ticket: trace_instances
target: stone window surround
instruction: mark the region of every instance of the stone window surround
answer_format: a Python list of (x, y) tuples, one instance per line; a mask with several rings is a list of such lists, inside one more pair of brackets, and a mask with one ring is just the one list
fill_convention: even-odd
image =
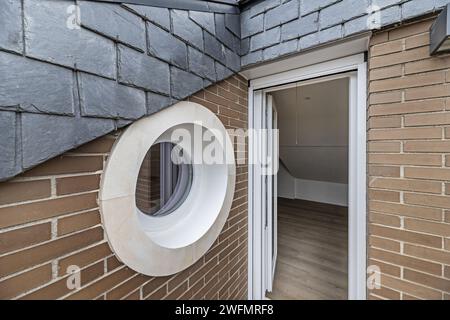
[[(139, 120), (125, 130), (116, 142), (108, 159), (102, 179), (99, 196), (99, 203), (103, 224), (111, 246), (117, 257), (133, 270), (149, 276), (168, 276), (184, 270), (196, 262), (207, 252), (216, 240), (224, 226), (231, 208), (235, 187), (236, 171), (233, 145), (223, 124), (212, 112), (197, 103), (189, 102), (181, 102), (153, 116)], [(162, 142), (170, 142), (172, 130), (181, 127), (188, 130), (199, 123), (211, 132), (228, 138), (220, 142), (225, 161), (223, 164), (193, 164), (194, 177), (189, 194), (183, 203), (169, 215), (158, 217), (152, 217), (144, 214), (136, 207), (135, 196), (137, 179), (142, 161), (152, 145)], [(183, 140), (179, 144), (185, 151), (189, 150), (190, 141)], [(165, 264), (160, 263), (160, 256), (164, 256)], [(189, 158), (195, 158), (199, 155), (191, 154)], [(194, 148), (193, 152), (204, 151)]]

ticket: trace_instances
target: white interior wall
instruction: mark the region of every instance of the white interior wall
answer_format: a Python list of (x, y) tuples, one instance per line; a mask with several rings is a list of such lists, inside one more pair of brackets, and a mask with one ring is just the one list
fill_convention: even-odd
[(286, 169), (283, 165), (280, 165), (278, 173), (278, 196), (281, 197), (291, 199), (295, 199), (296, 197), (296, 180)]
[(279, 197), (294, 198), (346, 206), (348, 202), (348, 100), (349, 87), (347, 79), (341, 79), (332, 81), (282, 90), (272, 93), (277, 106), (280, 132), (280, 158), (286, 167), (280, 166), (278, 178)]
[(295, 178), (288, 172), (284, 166), (280, 166), (280, 169), (278, 173), (278, 196), (283, 198), (294, 199), (298, 199), (343, 206), (347, 206), (348, 200), (348, 184), (337, 183), (309, 180)]
[(296, 179), (296, 184), (295, 191), (296, 199), (300, 199), (323, 203), (325, 203), (343, 206), (347, 206), (348, 200), (348, 185), (346, 184), (319, 181)]

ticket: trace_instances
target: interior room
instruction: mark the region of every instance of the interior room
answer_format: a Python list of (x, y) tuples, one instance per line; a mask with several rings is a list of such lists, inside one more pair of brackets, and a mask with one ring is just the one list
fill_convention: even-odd
[(277, 255), (272, 290), (266, 297), (273, 299), (327, 299), (342, 300), (347, 299), (348, 267), (348, 185), (349, 105), (349, 79), (344, 77), (339, 79), (323, 81), (319, 80), (309, 84), (298, 83), (270, 92), (277, 115), (277, 126), (279, 130), (279, 168), (277, 182), (277, 235)]

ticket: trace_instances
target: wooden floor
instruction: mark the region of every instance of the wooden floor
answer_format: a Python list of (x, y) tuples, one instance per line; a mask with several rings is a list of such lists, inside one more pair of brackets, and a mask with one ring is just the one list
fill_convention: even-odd
[(347, 300), (347, 272), (348, 242), (347, 238), (348, 230), (347, 224), (348, 220), (346, 207), (342, 207), (299, 200), (291, 200), (279, 198), (278, 215), (278, 254), (273, 292), (267, 295), (269, 299), (302, 300)]

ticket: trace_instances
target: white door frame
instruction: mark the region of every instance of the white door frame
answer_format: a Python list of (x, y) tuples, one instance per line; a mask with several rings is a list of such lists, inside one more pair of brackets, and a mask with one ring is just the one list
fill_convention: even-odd
[[(348, 299), (353, 300), (366, 300), (366, 266), (367, 262), (366, 249), (367, 244), (366, 217), (366, 111), (367, 88), (366, 71), (367, 66), (364, 53), (362, 53), (291, 70), (273, 74), (256, 79), (250, 80), (249, 95), (249, 129), (254, 128), (261, 116), (256, 108), (261, 105), (263, 95), (254, 96), (255, 91), (265, 89), (269, 93), (276, 86), (290, 86), (290, 83), (305, 81), (311, 83), (324, 81), (323, 77), (332, 78), (345, 76), (350, 78), (350, 92), (355, 94), (350, 94), (349, 117), (349, 228)], [(262, 262), (262, 232), (263, 228), (260, 203), (263, 191), (257, 177), (259, 173), (258, 166), (252, 164), (255, 157), (255, 144), (249, 138), (249, 163), (248, 222), (249, 226), (248, 269), (248, 298), (259, 300), (265, 298), (265, 294), (262, 290), (263, 273)], [(342, 75), (352, 71), (351, 75)]]
[(277, 197), (273, 195), (277, 195), (277, 176), (272, 173), (278, 172), (279, 160), (278, 154), (277, 113), (273, 97), (269, 94), (267, 94), (262, 104), (265, 113), (261, 118), (264, 129), (269, 129), (261, 140), (265, 144), (265, 148), (262, 148), (261, 152), (266, 152), (269, 157), (265, 165), (265, 169), (269, 174), (262, 177), (263, 183), (262, 195), (266, 197), (265, 202), (262, 198), (262, 204), (261, 209), (264, 216), (263, 221), (264, 227), (263, 242), (262, 259), (264, 262), (263, 272), (266, 276), (261, 289), (272, 293), (272, 287), (274, 278), (277, 253)]

